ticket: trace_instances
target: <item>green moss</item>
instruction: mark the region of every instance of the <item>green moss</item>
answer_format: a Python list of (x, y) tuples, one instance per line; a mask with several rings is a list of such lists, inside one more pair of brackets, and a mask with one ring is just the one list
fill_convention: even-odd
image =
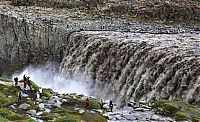
[(100, 102), (98, 100), (94, 99), (90, 99), (92, 107), (91, 105), (92, 110), (93, 109), (100, 109)]
[(4, 108), (0, 108), (0, 116), (2, 116), (4, 118), (11, 120), (11, 121), (23, 119), (21, 118), (23, 117), (9, 110)]
[(177, 121), (186, 120), (189, 118), (186, 113), (181, 112), (177, 112), (174, 116), (174, 117)]
[(35, 89), (37, 92), (40, 88), (42, 87), (40, 87), (32, 81), (31, 80), (31, 84), (34, 90)]
[(85, 112), (82, 117), (82, 119), (87, 121), (94, 122), (107, 122), (107, 120), (105, 118), (98, 114), (88, 113), (90, 112)]
[(53, 120), (55, 119), (53, 118), (58, 118), (60, 116), (52, 113), (45, 112), (41, 115), (41, 119), (46, 121)]
[(200, 122), (200, 117), (196, 117), (192, 118), (192, 121), (195, 122)]
[(0, 86), (0, 91), (5, 94), (12, 95), (16, 95), (20, 90), (13, 86)]
[(0, 76), (0, 81), (11, 82), (13, 82), (13, 80), (1, 77)]
[(165, 113), (165, 114), (170, 115), (171, 115), (177, 112), (178, 110), (179, 112), (179, 108), (175, 105), (177, 104), (169, 103), (163, 103), (161, 106)]
[(0, 122), (8, 122), (10, 121), (0, 116)]
[(47, 97), (51, 97), (52, 93), (51, 94), (52, 90), (50, 89), (43, 89), (43, 95)]
[(81, 122), (81, 118), (79, 116), (69, 115), (70, 114), (63, 116), (56, 119), (56, 122)]
[(152, 107), (154, 108), (158, 108), (159, 107), (164, 103), (166, 102), (164, 101), (153, 101), (151, 104)]
[(0, 104), (1, 102), (0, 107), (1, 107), (5, 106), (11, 103), (11, 102), (5, 95), (0, 92)]

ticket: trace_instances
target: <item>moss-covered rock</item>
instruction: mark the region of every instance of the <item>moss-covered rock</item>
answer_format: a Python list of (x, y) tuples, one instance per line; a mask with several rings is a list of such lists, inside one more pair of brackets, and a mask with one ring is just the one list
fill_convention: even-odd
[(165, 115), (168, 116), (175, 118), (177, 121), (186, 120), (190, 120), (195, 122), (199, 121), (200, 112), (198, 111), (197, 106), (189, 104), (188, 102), (179, 100), (171, 101), (166, 100), (163, 100), (159, 101), (155, 101), (152, 103), (152, 107), (159, 111), (160, 113)]
[(186, 113), (182, 112), (177, 112), (174, 116), (174, 117), (177, 121), (186, 120), (189, 118)]
[(44, 88), (42, 92), (43, 92), (42, 97), (43, 95), (47, 97), (51, 97), (52, 93), (52, 90), (50, 89), (46, 89)]
[(24, 121), (28, 120), (33, 121), (32, 119), (27, 117), (28, 116), (22, 115), (20, 115), (8, 109), (4, 108), (0, 108), (0, 116), (11, 121)]
[(172, 115), (178, 111), (179, 111), (179, 109), (176, 104), (172, 103), (163, 103), (161, 106), (164, 111), (165, 114), (168, 115)]
[(58, 122), (81, 122), (81, 120), (80, 116), (68, 115), (70, 114), (64, 116), (60, 117), (59, 117), (55, 120)]

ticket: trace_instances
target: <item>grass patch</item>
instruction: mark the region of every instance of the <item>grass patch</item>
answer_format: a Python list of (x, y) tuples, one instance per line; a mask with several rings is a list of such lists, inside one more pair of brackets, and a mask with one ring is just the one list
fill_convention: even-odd
[(81, 122), (81, 120), (80, 116), (78, 116), (67, 114), (67, 115), (60, 117), (59, 116), (56, 120), (56, 122)]
[(186, 120), (189, 118), (186, 113), (182, 112), (177, 112), (174, 116), (174, 117), (177, 121)]
[(163, 103), (161, 106), (166, 114), (171, 115), (177, 112), (178, 110), (179, 112), (179, 109), (176, 104), (172, 103)]
[(32, 81), (31, 82), (32, 88), (35, 90), (40, 91), (38, 90), (42, 87), (40, 87)]
[(174, 118), (178, 121), (185, 120), (190, 120), (196, 122), (198, 121), (199, 122), (200, 116), (200, 111), (197, 110), (197, 106), (189, 104), (189, 103), (185, 101), (181, 101), (179, 98), (179, 100), (171, 101), (166, 100), (156, 101), (152, 102), (152, 107), (158, 110), (160, 114), (162, 114), (166, 116), (169, 116)]
[(100, 102), (98, 100), (94, 99), (90, 99), (89, 101), (91, 102), (91, 108), (94, 109), (100, 109)]
[(54, 120), (54, 118), (58, 118), (60, 116), (58, 114), (48, 113), (49, 112), (45, 112), (41, 115), (41, 119), (47, 121)]
[(10, 122), (10, 121), (0, 116), (0, 122)]
[(5, 106), (11, 103), (11, 102), (5, 95), (0, 92), (0, 104), (1, 102), (0, 107), (1, 107)]
[(0, 81), (9, 82), (15, 82), (13, 80), (1, 77), (0, 76)]
[(51, 97), (52, 93), (52, 90), (50, 89), (43, 89), (42, 94), (43, 92), (43, 95), (47, 97)]
[(98, 114), (94, 114), (87, 112), (85, 112), (82, 117), (82, 119), (88, 122), (90, 121), (91, 122), (107, 122), (107, 120), (105, 118)]
[(2, 117), (12, 121), (21, 120), (23, 120), (23, 117), (20, 115), (11, 111), (8, 109), (4, 108), (0, 108), (0, 116), (2, 116)]
[(196, 117), (192, 118), (192, 121), (195, 122), (200, 122), (200, 117)]

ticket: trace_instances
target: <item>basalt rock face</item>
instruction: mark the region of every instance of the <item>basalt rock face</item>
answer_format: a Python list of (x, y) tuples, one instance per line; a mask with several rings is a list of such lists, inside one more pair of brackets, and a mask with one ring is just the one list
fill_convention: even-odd
[(26, 5), (24, 6), (34, 5), (46, 7), (49, 7), (73, 9), (75, 8), (81, 10), (88, 10), (93, 13), (103, 14), (107, 14), (109, 17), (109, 15), (114, 13), (114, 17), (120, 16), (124, 17), (128, 15), (127, 19), (128, 18), (143, 18), (154, 20), (159, 19), (157, 20), (169, 21), (184, 22), (191, 23), (192, 20), (194, 23), (200, 21), (200, 2), (197, 0), (75, 0), (77, 1), (71, 0), (11, 0), (13, 5)]
[(44, 63), (48, 61), (57, 62), (61, 62), (62, 58), (63, 45), (62, 45), (66, 39), (64, 39), (65, 35), (64, 31), (60, 28), (54, 27), (50, 25), (43, 25), (34, 23), (30, 23), (24, 18), (17, 18), (7, 15), (1, 14), (0, 17), (0, 40), (1, 46), (0, 50), (1, 60), (1, 73), (10, 73), (17, 70), (21, 69), (30, 64), (39, 64)]
[(138, 34), (127, 34), (108, 32), (80, 32), (78, 33), (73, 33), (70, 37), (66, 49), (65, 56), (61, 65), (61, 73), (67, 76), (72, 74), (83, 78), (87, 81), (89, 79), (93, 83), (91, 87), (93, 95), (101, 97), (108, 97), (120, 103), (131, 100), (148, 100), (161, 98), (172, 99), (181, 98), (194, 101), (199, 100), (200, 82), (199, 78), (200, 72), (199, 48), (198, 45), (200, 44), (199, 35), (184, 35), (170, 35)]

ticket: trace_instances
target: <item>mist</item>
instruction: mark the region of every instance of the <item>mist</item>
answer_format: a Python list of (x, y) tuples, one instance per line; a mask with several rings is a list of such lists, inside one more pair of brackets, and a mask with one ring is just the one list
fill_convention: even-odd
[(66, 79), (62, 76), (59, 73), (59, 66), (53, 63), (48, 63), (44, 65), (33, 66), (29, 66), (25, 68), (22, 72), (13, 74), (11, 78), (18, 77), (19, 80), (22, 80), (24, 75), (28, 76), (31, 78), (29, 79), (35, 82), (35, 83), (43, 88), (50, 88), (56, 92), (63, 93), (75, 93), (80, 94), (89, 95), (90, 91), (89, 90), (90, 86), (84, 81), (78, 80), (78, 78), (74, 78)]

